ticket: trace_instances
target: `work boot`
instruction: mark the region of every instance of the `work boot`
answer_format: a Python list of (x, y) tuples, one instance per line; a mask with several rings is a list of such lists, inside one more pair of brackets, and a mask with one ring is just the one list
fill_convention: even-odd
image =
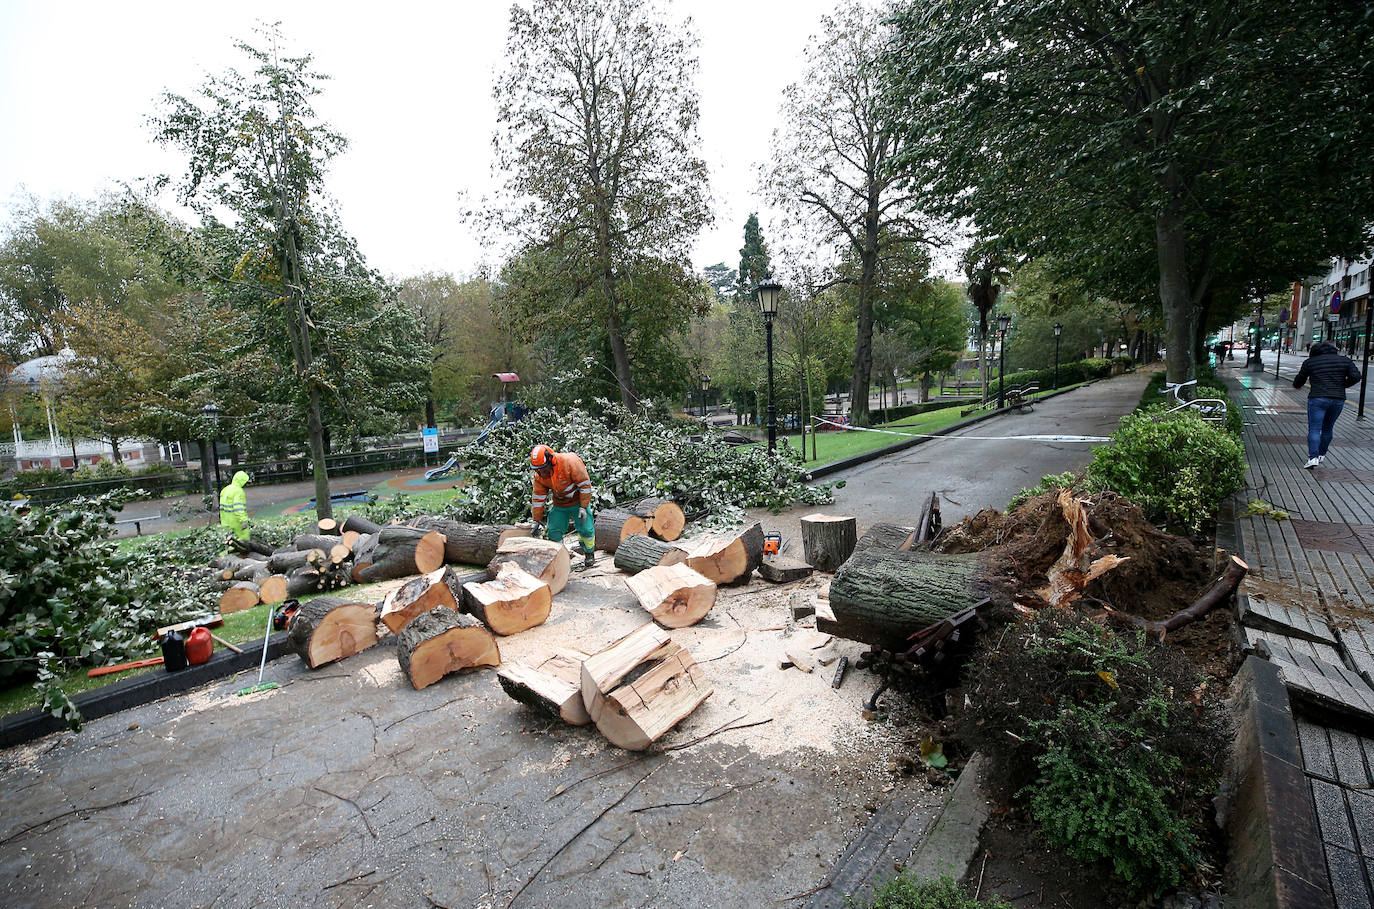
[(583, 563), (580, 567), (584, 570), (593, 566), (595, 561), (595, 553), (594, 548), (588, 548), (579, 543), (579, 550), (583, 555), (584, 559)]

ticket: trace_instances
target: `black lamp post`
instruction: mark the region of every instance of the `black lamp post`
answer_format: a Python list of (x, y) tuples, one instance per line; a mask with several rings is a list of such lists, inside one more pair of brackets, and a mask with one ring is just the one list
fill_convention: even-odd
[(1054, 381), (1053, 387), (1057, 390), (1058, 386), (1058, 374), (1060, 351), (1060, 343), (1063, 327), (1061, 323), (1057, 322), (1053, 324), (1053, 333), (1055, 341)]
[(998, 410), (1002, 409), (1004, 405), (1005, 393), (1003, 377), (1004, 373), (1005, 349), (1006, 336), (1011, 319), (1009, 314), (1004, 313), (997, 316), (999, 343), (999, 371)]
[(776, 450), (776, 426), (774, 396), (773, 365), (773, 320), (777, 313), (780, 294), (782, 287), (768, 274), (755, 288), (766, 328), (766, 348), (768, 383), (768, 445), (771, 453)]
[(703, 374), (699, 379), (699, 383), (701, 394), (701, 416), (704, 425), (706, 419), (706, 391), (708, 390), (710, 382), (709, 376)]
[(210, 437), (209, 441), (210, 453), (214, 465), (215, 485), (214, 495), (218, 495), (221, 485), (221, 480), (217, 452), (217, 443), (216, 438), (219, 419), (222, 412), (220, 408), (211, 401), (201, 408), (200, 413), (208, 422), (210, 426)]

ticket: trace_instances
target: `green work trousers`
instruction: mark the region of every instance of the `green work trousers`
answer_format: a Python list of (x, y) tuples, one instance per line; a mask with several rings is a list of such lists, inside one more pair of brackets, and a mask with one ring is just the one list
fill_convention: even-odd
[(578, 506), (553, 506), (548, 510), (546, 526), (547, 539), (554, 542), (561, 542), (562, 538), (571, 526), (576, 532), (585, 552), (594, 551), (594, 515), (589, 505), (585, 522), (577, 522)]

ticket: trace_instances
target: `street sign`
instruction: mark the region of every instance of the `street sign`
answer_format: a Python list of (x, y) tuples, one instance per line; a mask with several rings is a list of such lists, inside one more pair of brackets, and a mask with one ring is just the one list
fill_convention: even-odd
[(1285, 323), (1289, 321), (1289, 312), (1286, 306), (1281, 309), (1279, 316), (1279, 323)]
[(1341, 292), (1337, 291), (1332, 294), (1330, 305), (1331, 314), (1335, 314), (1339, 313), (1342, 300)]
[(422, 429), (423, 449), (425, 453), (437, 453), (439, 449), (438, 429), (434, 427), (426, 427)]

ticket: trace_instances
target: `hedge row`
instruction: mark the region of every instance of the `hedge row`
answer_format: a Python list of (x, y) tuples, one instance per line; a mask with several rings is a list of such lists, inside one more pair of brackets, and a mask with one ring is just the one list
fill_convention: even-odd
[[(1134, 366), (1134, 360), (1128, 356), (1119, 356), (1114, 358), (1090, 358), (1078, 361), (1060, 364), (1058, 370), (1058, 386), (1063, 387), (1092, 379), (1105, 378), (1126, 371)], [(1052, 389), (1055, 385), (1055, 369), (1048, 368), (1019, 371), (1005, 375), (1001, 382), (1009, 389), (1035, 383), (1041, 391)], [(1001, 383), (992, 380), (989, 384), (989, 396), (996, 396)]]

